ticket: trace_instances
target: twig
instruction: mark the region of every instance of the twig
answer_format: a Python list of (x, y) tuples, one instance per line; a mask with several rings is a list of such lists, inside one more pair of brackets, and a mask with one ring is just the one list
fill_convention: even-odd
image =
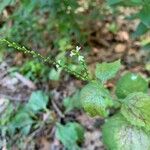
[(61, 111), (53, 100), (52, 99), (52, 104), (54, 108), (58, 115), (62, 118), (66, 117), (65, 116)]
[(15, 75), (15, 77), (19, 79), (22, 83), (30, 88), (30, 89), (35, 90), (36, 88), (35, 84), (31, 81), (27, 79), (22, 75), (16, 72)]
[(18, 97), (6, 95), (0, 93), (0, 98), (4, 98), (14, 101), (27, 101), (29, 99), (25, 98), (23, 99)]

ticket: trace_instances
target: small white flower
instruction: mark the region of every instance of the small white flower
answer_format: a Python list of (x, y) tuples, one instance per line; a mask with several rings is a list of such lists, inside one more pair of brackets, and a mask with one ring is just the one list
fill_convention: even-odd
[(84, 61), (84, 57), (82, 56), (78, 56), (78, 61)]
[(70, 57), (71, 57), (75, 55), (77, 55), (72, 51), (71, 50)]
[(61, 62), (61, 60), (56, 61), (58, 62), (59, 65)]
[(79, 52), (79, 51), (81, 48), (82, 47), (76, 46), (76, 51)]
[(57, 64), (56, 63), (56, 68), (59, 69), (59, 65)]
[(136, 80), (138, 76), (133, 74), (132, 74), (131, 78), (132, 80)]
[(58, 60), (57, 62), (58, 64), (56, 64), (56, 68), (59, 69), (61, 67), (59, 65), (61, 62), (61, 60)]

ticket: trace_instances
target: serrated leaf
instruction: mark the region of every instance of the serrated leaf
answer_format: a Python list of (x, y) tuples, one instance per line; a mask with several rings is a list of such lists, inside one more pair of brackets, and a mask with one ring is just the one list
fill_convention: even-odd
[(117, 60), (117, 61), (110, 63), (105, 63), (105, 62), (101, 64), (97, 64), (96, 66), (96, 70), (95, 73), (96, 77), (102, 81), (103, 82), (114, 77), (115, 77), (116, 74), (119, 70), (121, 66), (120, 61), (121, 60)]
[(30, 117), (26, 112), (20, 112), (16, 114), (14, 118), (13, 118), (11, 122), (12, 124), (11, 125), (15, 128), (20, 128), (33, 123), (33, 121)]
[(68, 112), (75, 108), (81, 108), (80, 94), (79, 90), (78, 92), (77, 90), (74, 95), (73, 93), (73, 96), (65, 98), (63, 101), (63, 105), (65, 106), (65, 112)]
[(138, 93), (133, 93), (126, 97), (123, 102), (121, 110), (121, 112), (126, 119), (132, 124), (139, 127), (143, 127), (147, 130), (150, 130), (150, 110), (149, 112), (150, 104), (150, 96), (146, 94), (140, 92)]
[(65, 124), (67, 125), (62, 125), (58, 123), (57, 126), (56, 132), (56, 136), (63, 144), (68, 150), (77, 150), (79, 149), (79, 145), (78, 147), (77, 142), (81, 141), (82, 139), (83, 141), (84, 135), (84, 130), (82, 126), (79, 124), (74, 122), (70, 123), (72, 122)]
[(81, 100), (82, 106), (87, 113), (92, 116), (107, 116), (109, 113), (108, 109), (111, 105), (112, 107), (112, 101), (109, 94), (108, 90), (104, 88), (102, 84), (97, 81), (93, 81), (95, 82), (92, 82), (88, 84), (81, 90), (81, 94), (80, 98)]
[(139, 75), (134, 73), (129, 73), (131, 72), (127, 73), (121, 77), (117, 83), (116, 88), (116, 95), (120, 98), (124, 98), (131, 93), (138, 92), (142, 92), (146, 93), (148, 90), (148, 82), (143, 78)]
[[(19, 111), (9, 123), (8, 130), (11, 134), (15, 134), (14, 133), (16, 129), (20, 129), (21, 132), (26, 135), (29, 133), (31, 126), (34, 122), (27, 112), (21, 111)], [(28, 131), (27, 129), (28, 126)]]
[(105, 144), (107, 149), (110, 150), (149, 150), (150, 148), (150, 135), (145, 132), (144, 130), (137, 128), (136, 127), (129, 124), (122, 115), (118, 114), (107, 120), (107, 121), (104, 125), (102, 129), (102, 135), (104, 143)]
[(46, 106), (48, 102), (48, 96), (42, 91), (36, 91), (32, 93), (28, 103), (27, 102), (26, 109), (30, 110), (34, 112), (37, 112), (43, 109), (46, 109)]

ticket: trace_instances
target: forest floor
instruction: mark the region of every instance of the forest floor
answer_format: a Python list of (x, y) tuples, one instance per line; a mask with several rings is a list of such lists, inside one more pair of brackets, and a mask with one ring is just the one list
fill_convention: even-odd
[[(82, 150), (104, 150), (104, 147), (102, 143), (101, 132), (101, 127), (104, 122), (103, 118), (91, 118), (84, 112), (78, 110), (74, 110), (66, 114), (64, 112), (64, 107), (62, 103), (63, 99), (68, 96), (72, 95), (76, 90), (82, 87), (85, 83), (72, 76), (65, 76), (61, 77), (61, 81), (50, 81), (47, 83), (43, 82), (39, 82), (38, 84), (33, 83), (31, 80), (27, 79), (22, 75), (18, 73), (12, 76), (10, 71), (12, 67), (16, 64), (22, 63), (24, 58), (23, 54), (18, 52), (13, 56), (9, 56), (7, 53), (5, 59), (0, 65), (0, 99), (6, 98), (10, 100), (15, 104), (20, 103), (23, 105), (27, 102), (30, 96), (33, 91), (39, 89), (43, 89), (46, 91), (52, 91), (53, 95), (51, 101), (53, 101), (50, 107), (53, 110), (56, 117), (61, 122), (76, 121), (83, 125), (86, 129), (84, 142), (82, 145)], [(141, 49), (140, 45), (140, 41), (137, 39), (132, 39), (130, 35), (134, 30), (137, 22), (128, 23), (128, 21), (120, 17), (116, 18), (116, 22), (119, 28), (117, 33), (113, 33), (108, 30), (108, 24), (114, 19), (111, 17), (103, 22), (97, 22), (97, 24), (91, 26), (91, 33), (88, 38), (88, 42), (91, 47), (91, 49), (86, 59), (91, 73), (96, 63), (104, 62), (110, 62), (114, 60), (120, 59), (122, 63), (122, 68), (116, 79), (123, 74), (128, 71), (138, 72), (144, 76), (150, 77), (150, 73), (145, 69), (145, 65), (150, 59), (150, 53), (147, 51)], [(27, 149), (32, 149), (32, 141), (34, 141), (38, 150), (59, 150), (64, 149), (61, 143), (56, 139), (55, 134), (55, 126), (51, 125), (43, 128), (38, 131), (35, 135), (32, 140), (26, 139)], [(106, 83), (106, 87), (113, 91), (116, 80), (111, 80)], [(15, 144), (12, 148), (12, 150), (16, 150)]]

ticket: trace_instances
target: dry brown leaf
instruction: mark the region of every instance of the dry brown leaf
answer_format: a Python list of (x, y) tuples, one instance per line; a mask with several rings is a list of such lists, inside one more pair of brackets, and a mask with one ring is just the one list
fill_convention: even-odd
[(126, 49), (126, 48), (125, 44), (119, 43), (121, 44), (117, 44), (114, 49), (116, 53), (123, 53)]

